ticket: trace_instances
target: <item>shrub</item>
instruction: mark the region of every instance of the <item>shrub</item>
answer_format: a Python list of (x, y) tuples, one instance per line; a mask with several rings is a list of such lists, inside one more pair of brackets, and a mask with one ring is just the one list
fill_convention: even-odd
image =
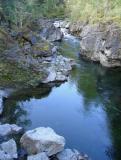
[(88, 21), (91, 23), (100, 22), (114, 21), (120, 23), (121, 23), (121, 0), (73, 0), (69, 0), (67, 1), (66, 2), (67, 10), (69, 15), (73, 21), (79, 20), (83, 20)]

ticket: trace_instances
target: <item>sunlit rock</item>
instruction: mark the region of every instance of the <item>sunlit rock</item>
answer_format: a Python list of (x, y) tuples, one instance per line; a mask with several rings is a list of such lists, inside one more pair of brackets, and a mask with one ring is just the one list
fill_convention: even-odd
[(20, 141), (23, 148), (26, 149), (29, 155), (35, 154), (43, 152), (46, 152), (47, 155), (50, 156), (62, 151), (63, 150), (65, 145), (65, 141), (64, 137), (60, 136), (54, 132), (54, 130), (48, 127), (49, 128), (39, 127), (41, 128), (37, 128), (33, 130), (27, 131), (22, 137)]

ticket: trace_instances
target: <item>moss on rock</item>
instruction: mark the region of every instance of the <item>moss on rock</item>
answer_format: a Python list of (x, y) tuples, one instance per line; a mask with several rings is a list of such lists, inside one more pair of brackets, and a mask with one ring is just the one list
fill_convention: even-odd
[(39, 73), (34, 71), (31, 69), (25, 69), (21, 68), (18, 64), (11, 62), (13, 63), (6, 61), (4, 61), (0, 60), (0, 83), (2, 87), (12, 87), (16, 88), (17, 87), (22, 88), (20, 87), (36, 86), (40, 83), (43, 77), (43, 73), (39, 72)]

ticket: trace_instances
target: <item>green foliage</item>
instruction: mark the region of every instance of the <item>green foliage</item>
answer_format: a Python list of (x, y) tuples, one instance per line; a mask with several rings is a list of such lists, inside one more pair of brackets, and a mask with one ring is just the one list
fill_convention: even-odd
[(51, 17), (49, 18), (54, 17), (63, 17), (64, 13), (64, 8), (63, 3), (60, 2), (60, 0), (44, 0), (44, 3), (42, 5), (43, 11), (43, 15), (47, 17)]
[(29, 21), (36, 18), (41, 17), (50, 17), (48, 18), (55, 17), (62, 17), (64, 12), (64, 10), (63, 3), (59, 0), (20, 0), (0, 0), (0, 13), (4, 14), (5, 17), (7, 21), (8, 21), (12, 24), (17, 25), (15, 26), (21, 27)]
[(77, 20), (85, 20), (91, 22), (89, 23), (101, 22), (114, 21), (120, 23), (121, 21), (121, 0), (73, 0), (68, 0), (66, 3), (67, 8), (69, 15), (70, 16), (72, 20), (76, 21)]

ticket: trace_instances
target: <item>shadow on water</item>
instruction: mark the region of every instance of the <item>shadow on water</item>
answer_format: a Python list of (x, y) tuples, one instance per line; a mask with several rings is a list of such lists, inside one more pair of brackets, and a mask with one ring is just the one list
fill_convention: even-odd
[(23, 126), (26, 130), (41, 126), (49, 126), (53, 128), (56, 132), (62, 135), (66, 138), (67, 142), (67, 147), (72, 148), (76, 148), (81, 151), (88, 154), (94, 160), (121, 160), (121, 69), (106, 69), (102, 67), (98, 64), (89, 63), (77, 58), (79, 50), (79, 43), (76, 39), (70, 41), (66, 40), (60, 44), (60, 52), (67, 56), (71, 57), (76, 59), (78, 63), (77, 67), (73, 70), (70, 76), (69, 81), (57, 87), (49, 86), (40, 86), (37, 88), (32, 88), (24, 90), (20, 90), (15, 92), (8, 97), (4, 102), (4, 112), (1, 118), (3, 122), (14, 123)]

